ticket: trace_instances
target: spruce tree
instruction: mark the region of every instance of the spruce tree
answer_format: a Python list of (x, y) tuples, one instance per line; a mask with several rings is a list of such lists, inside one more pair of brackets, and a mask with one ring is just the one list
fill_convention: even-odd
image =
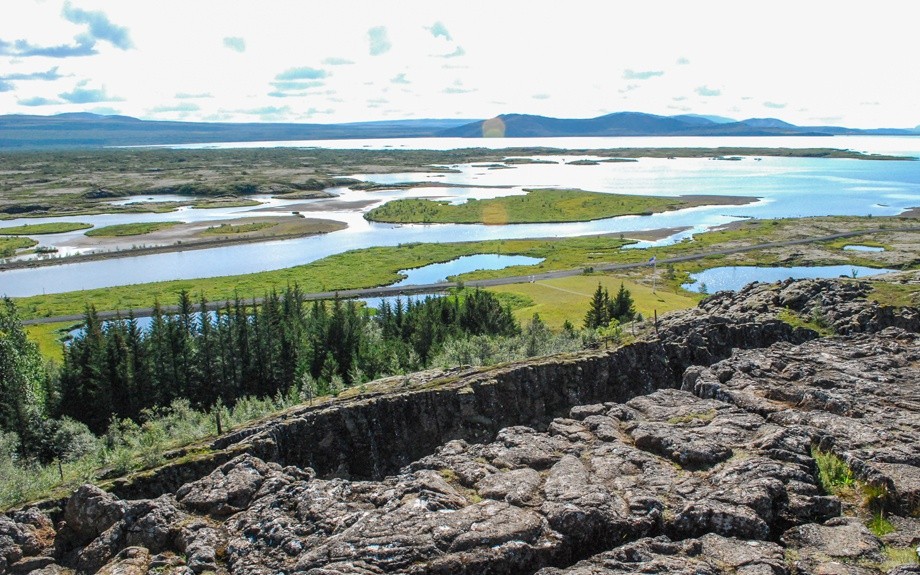
[(606, 325), (610, 320), (609, 295), (606, 289), (599, 283), (594, 293), (584, 320), (584, 326), (586, 329), (593, 330)]
[(633, 319), (636, 313), (634, 303), (630, 293), (621, 281), (620, 287), (615, 297), (611, 302), (609, 318), (616, 319), (621, 323), (625, 323)]

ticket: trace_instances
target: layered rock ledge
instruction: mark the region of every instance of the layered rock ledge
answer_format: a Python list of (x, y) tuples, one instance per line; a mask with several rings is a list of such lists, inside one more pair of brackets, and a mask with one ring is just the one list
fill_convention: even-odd
[[(482, 372), (441, 375), (439, 387), (424, 379), (401, 390), (327, 407), (308, 408), (216, 441), (214, 455), (186, 467), (172, 466), (141, 480), (119, 482), (112, 493), (87, 485), (76, 491), (56, 514), (31, 508), (0, 516), (0, 573), (306, 573), (311, 575), (406, 573), (531, 574), (707, 573), (716, 574), (920, 573), (914, 549), (920, 544), (920, 318), (916, 310), (885, 308), (864, 299), (869, 287), (857, 282), (808, 281), (747, 288), (737, 294), (717, 294), (696, 309), (665, 318), (648, 337), (619, 349), (537, 361)], [(836, 456), (852, 474), (850, 487), (833, 496), (821, 481), (816, 455)], [(841, 335), (819, 338), (816, 330), (790, 324), (788, 313), (817, 318)], [(872, 517), (884, 517), (895, 531), (878, 536), (867, 527)]]

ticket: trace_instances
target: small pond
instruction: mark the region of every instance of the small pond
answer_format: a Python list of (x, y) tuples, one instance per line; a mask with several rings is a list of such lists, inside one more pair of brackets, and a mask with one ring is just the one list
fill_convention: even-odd
[(420, 285), (442, 282), (451, 276), (479, 270), (497, 270), (513, 266), (528, 265), (535, 265), (541, 263), (543, 259), (525, 256), (493, 254), (477, 254), (468, 256), (463, 256), (447, 262), (433, 264), (417, 268), (399, 271), (400, 275), (406, 275), (406, 278), (391, 285), (395, 286)]
[[(429, 284), (444, 281), (450, 276), (461, 274), (478, 270), (495, 270), (518, 265), (535, 265), (541, 263), (544, 259), (515, 255), (485, 254), (478, 254), (467, 256), (463, 256), (447, 262), (438, 263), (407, 270), (400, 270), (400, 274), (408, 277), (391, 285), (396, 286)], [(409, 299), (420, 300), (425, 298), (426, 294), (408, 296), (392, 296), (376, 298), (366, 298), (362, 300), (371, 308), (379, 308), (381, 302), (386, 301), (393, 306), (399, 298), (403, 306)], [(137, 317), (137, 324), (142, 329), (148, 329), (151, 323), (151, 317)], [(69, 332), (72, 338), (82, 334), (83, 330), (79, 327)], [(427, 294), (439, 298), (443, 293)], [(215, 312), (211, 312), (211, 317), (215, 318)]]
[(744, 266), (721, 267), (711, 268), (695, 274), (690, 274), (691, 282), (680, 286), (689, 291), (700, 293), (709, 293), (725, 290), (737, 290), (750, 283), (756, 281), (769, 283), (789, 279), (835, 278), (840, 276), (861, 278), (894, 271), (889, 269), (849, 265), (830, 266), (766, 267)]
[(884, 252), (886, 248), (874, 246), (858, 245), (847, 245), (843, 247), (843, 250), (848, 251), (873, 252)]

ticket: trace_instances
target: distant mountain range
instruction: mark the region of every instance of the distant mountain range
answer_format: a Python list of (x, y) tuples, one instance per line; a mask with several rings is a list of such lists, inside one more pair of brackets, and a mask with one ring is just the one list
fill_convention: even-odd
[[(589, 119), (561, 119), (530, 115), (511, 114), (499, 116), (504, 128), (504, 137), (602, 136), (800, 136), (861, 135), (920, 135), (920, 129), (881, 129), (863, 130), (832, 126), (798, 126), (773, 118), (755, 118), (739, 121), (717, 116), (686, 115), (664, 116), (632, 112), (620, 112)], [(444, 130), (439, 136), (468, 137), (482, 136), (484, 129), (491, 132), (496, 130), (497, 119), (491, 119)]]
[(263, 123), (226, 123), (150, 121), (124, 116), (109, 116), (86, 113), (71, 113), (52, 116), (12, 115), (0, 116), (0, 149), (70, 147), (134, 146), (206, 143), (338, 139), (445, 137), (475, 138), (485, 135), (511, 137), (634, 136), (749, 136), (920, 135), (920, 129), (878, 129), (864, 130), (830, 126), (798, 126), (773, 118), (755, 118), (739, 121), (718, 116), (693, 115), (663, 116), (633, 112), (620, 112), (589, 119), (565, 119), (531, 115), (509, 114), (488, 120), (454, 119), (400, 120), (333, 124)]

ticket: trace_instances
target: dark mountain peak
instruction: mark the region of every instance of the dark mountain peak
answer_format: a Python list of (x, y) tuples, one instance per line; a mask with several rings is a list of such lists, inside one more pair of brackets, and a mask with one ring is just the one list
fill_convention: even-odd
[(775, 118), (752, 118), (741, 121), (741, 123), (754, 127), (763, 128), (776, 128), (795, 129), (797, 126)]
[(60, 113), (53, 116), (54, 118), (67, 119), (100, 119), (104, 117), (103, 115), (87, 112), (66, 112), (64, 113)]
[(50, 117), (57, 119), (67, 121), (105, 122), (142, 122), (144, 121), (130, 116), (120, 115), (108, 115), (85, 112), (70, 112), (57, 114)]
[(23, 148), (159, 145), (237, 141), (241, 142), (299, 140), (379, 138), (452, 137), (474, 138), (489, 137), (583, 137), (683, 136), (826, 136), (847, 134), (920, 136), (920, 129), (882, 129), (864, 130), (827, 126), (797, 126), (775, 118), (753, 118), (739, 122), (720, 117), (689, 114), (666, 116), (624, 110), (593, 118), (557, 118), (528, 114), (506, 113), (489, 120), (431, 119), (374, 121), (343, 124), (189, 122), (144, 120), (126, 116), (97, 114), (82, 112), (51, 116), (31, 115), (0, 115), (0, 149)]

